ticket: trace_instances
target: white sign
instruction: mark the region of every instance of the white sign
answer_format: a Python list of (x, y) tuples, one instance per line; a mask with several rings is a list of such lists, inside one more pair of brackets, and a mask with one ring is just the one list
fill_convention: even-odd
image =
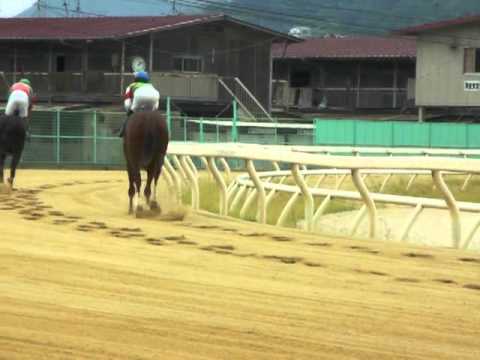
[(464, 90), (467, 91), (480, 91), (480, 81), (474, 80), (476, 81), (471, 80), (469, 81), (464, 81)]

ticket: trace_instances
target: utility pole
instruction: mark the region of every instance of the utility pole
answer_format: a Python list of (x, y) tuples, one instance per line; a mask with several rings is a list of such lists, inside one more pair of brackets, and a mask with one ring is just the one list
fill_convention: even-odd
[(177, 13), (176, 6), (176, 0), (172, 0), (172, 14), (176, 14)]
[(65, 9), (65, 13), (66, 17), (69, 17), (69, 13), (67, 1), (65, 0), (64, 0), (63, 5)]
[(36, 4), (37, 6), (37, 16), (40, 17), (47, 17), (47, 15), (48, 5), (47, 0), (41, 1), (43, 0), (37, 0)]
[(80, 16), (81, 6), (81, 0), (77, 0), (76, 10), (77, 14), (77, 16)]

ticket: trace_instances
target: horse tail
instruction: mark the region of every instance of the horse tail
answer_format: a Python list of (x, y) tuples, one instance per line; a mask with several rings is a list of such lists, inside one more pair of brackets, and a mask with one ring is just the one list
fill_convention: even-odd
[[(143, 154), (143, 163), (144, 167), (147, 167), (158, 153), (160, 152), (161, 148), (161, 140), (159, 136), (154, 122), (150, 121), (148, 125), (145, 126)], [(153, 119), (148, 119), (151, 120)]]
[(146, 131), (145, 134), (144, 139), (143, 160), (143, 165), (146, 167), (151, 162), (153, 158), (155, 153), (155, 149), (157, 148), (157, 139), (151, 131)]

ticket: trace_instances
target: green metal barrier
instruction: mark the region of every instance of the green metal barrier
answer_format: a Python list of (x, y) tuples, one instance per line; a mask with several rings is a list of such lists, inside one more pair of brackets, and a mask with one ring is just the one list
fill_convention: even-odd
[[(26, 145), (22, 160), (22, 164), (29, 166), (51, 166), (120, 167), (124, 166), (122, 143), (117, 134), (125, 118), (125, 113), (94, 111), (55, 111), (34, 111), (31, 116), (29, 130), (31, 135), (30, 140)], [(185, 116), (179, 116), (171, 111), (167, 111), (167, 122), (171, 141), (214, 143), (235, 142), (269, 144), (306, 145), (313, 145), (313, 129), (297, 129), (295, 125), (288, 128), (278, 123), (272, 124), (268, 127), (253, 123), (244, 125), (236, 110), (231, 118), (206, 118), (196, 119)], [(167, 110), (171, 108), (167, 101)], [(234, 110), (237, 104), (232, 103)], [(291, 119), (290, 124), (295, 121)]]
[[(265, 124), (243, 123), (235, 110), (233, 118), (206, 118), (196, 119), (171, 114), (167, 117), (171, 141), (214, 143), (231, 142), (288, 145), (315, 145), (378, 146), (397, 147), (480, 148), (480, 125), (470, 124), (390, 122), (346, 120), (316, 120), (314, 126), (300, 126), (292, 120), (287, 124), (279, 122)], [(125, 118), (125, 113), (91, 111), (34, 111), (30, 123), (31, 140), (27, 142), (22, 161), (25, 165), (118, 167), (124, 165), (122, 142), (117, 134)]]
[(386, 121), (340, 120), (315, 119), (314, 140), (315, 145), (371, 146), (388, 147), (413, 147), (436, 148), (457, 148), (461, 149), (480, 148), (480, 125), (475, 124), (437, 123), (417, 123)]

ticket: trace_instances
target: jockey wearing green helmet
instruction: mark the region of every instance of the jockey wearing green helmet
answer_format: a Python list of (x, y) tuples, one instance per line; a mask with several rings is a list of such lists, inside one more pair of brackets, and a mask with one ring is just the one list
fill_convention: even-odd
[(18, 82), (23, 83), (31, 87), (31, 83), (28, 79), (24, 78), (22, 79)]
[(30, 81), (23, 77), (20, 81), (12, 85), (9, 90), (9, 96), (6, 108), (4, 113), (8, 116), (16, 115), (23, 118), (27, 117), (32, 107), (33, 91)]

